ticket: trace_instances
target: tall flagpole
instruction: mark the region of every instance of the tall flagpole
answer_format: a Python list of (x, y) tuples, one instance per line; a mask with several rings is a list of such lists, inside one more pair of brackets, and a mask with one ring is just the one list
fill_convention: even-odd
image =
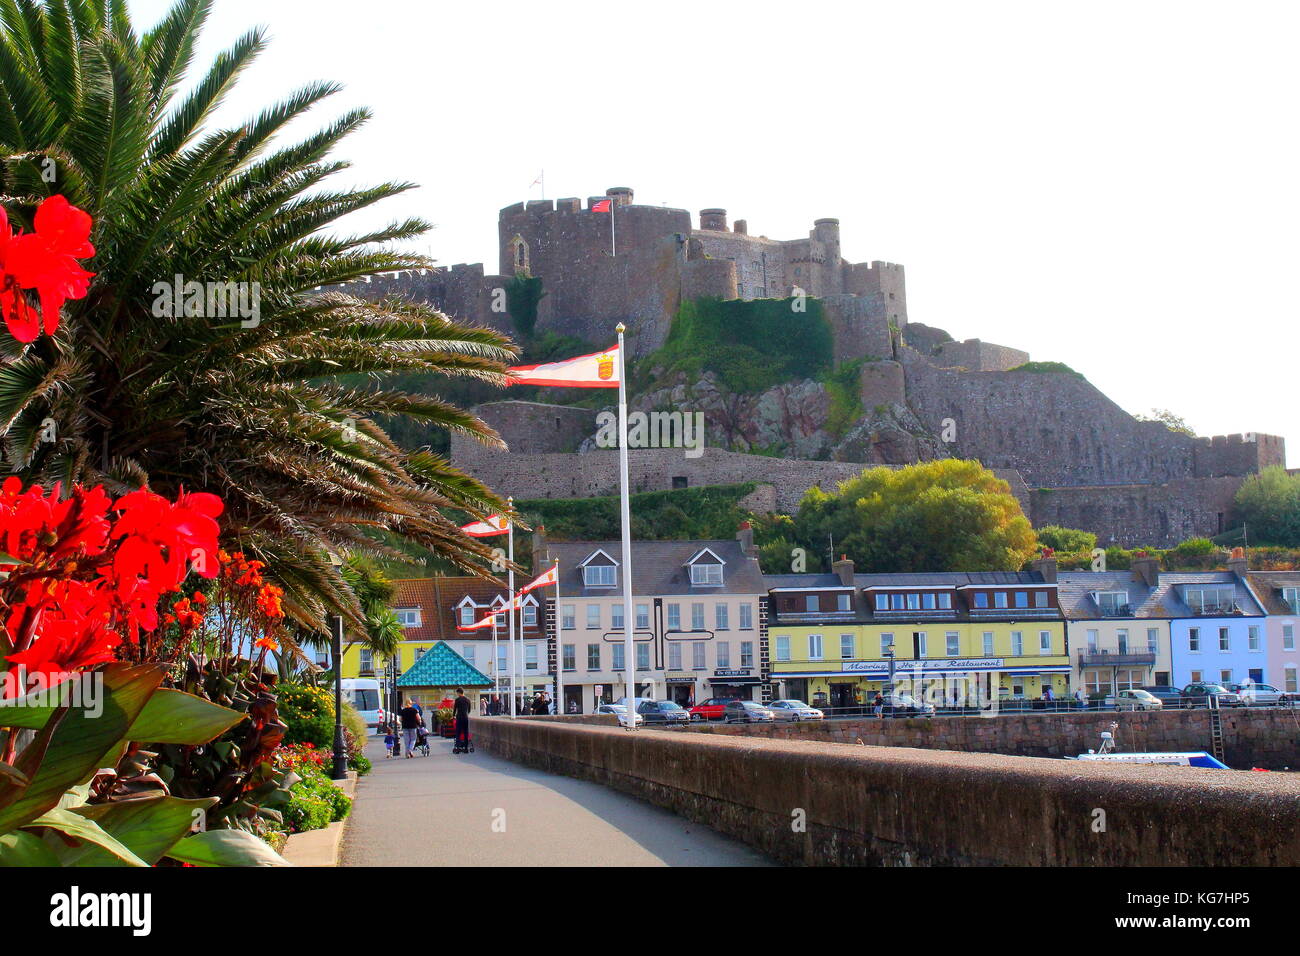
[(516, 641), (514, 609), (515, 593), (513, 525), (513, 498), (509, 497), (507, 501), (509, 511), (507, 516), (508, 526), (508, 582), (509, 600), (506, 608), (508, 616), (508, 641), (510, 650), (511, 694), (510, 716), (516, 716), (516, 697), (518, 689), (518, 662)]
[[(615, 232), (614, 211), (616, 206), (616, 202), (611, 196), (610, 203), (611, 231), (611, 257), (616, 257), (616, 243)], [(620, 383), (620, 394), (622, 394), (622, 386)]]
[[(629, 478), (627, 420), (627, 409), (624, 336), (625, 328), (623, 322), (617, 325), (619, 374), (618, 381), (620, 494), (622, 552), (622, 573), (624, 608), (624, 631), (626, 691), (628, 730), (634, 730), (636, 725), (635, 686), (635, 662), (633, 634)], [(611, 204), (611, 236), (612, 232), (612, 208)]]
[(562, 639), (559, 572), (559, 562), (557, 557), (554, 561), (554, 567), (556, 579), (555, 586), (554, 624), (556, 655), (555, 715), (561, 715), (565, 713), (563, 702), (564, 691), (562, 649)]
[(498, 705), (500, 702), (500, 691), (499, 674), (500, 670), (498, 652), (498, 624), (495, 612), (492, 617), (492, 661), (494, 685), (494, 696)]

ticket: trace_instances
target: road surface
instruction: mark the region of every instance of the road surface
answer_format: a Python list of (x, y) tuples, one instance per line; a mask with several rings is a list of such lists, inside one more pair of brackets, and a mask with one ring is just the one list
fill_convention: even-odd
[(358, 782), (356, 799), (342, 848), (342, 866), (774, 866), (764, 855), (707, 827), (598, 784), (545, 773), (479, 752), (453, 756), (450, 742), (430, 737), (431, 756), (385, 759), (382, 741), (373, 739), (366, 750), (375, 768)]

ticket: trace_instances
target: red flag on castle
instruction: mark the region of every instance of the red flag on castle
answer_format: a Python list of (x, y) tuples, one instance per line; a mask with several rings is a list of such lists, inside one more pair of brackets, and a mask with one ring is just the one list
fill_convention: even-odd
[(620, 363), (618, 359), (619, 346), (615, 345), (606, 351), (579, 356), (557, 362), (514, 367), (510, 368), (507, 384), (596, 388), (618, 387)]
[(593, 212), (610, 212), (612, 205), (612, 199), (607, 199), (593, 200), (589, 206), (589, 210)]
[(469, 536), (484, 537), (506, 534), (509, 530), (509, 518), (499, 514), (492, 514), (484, 521), (473, 522), (461, 527), (462, 531)]

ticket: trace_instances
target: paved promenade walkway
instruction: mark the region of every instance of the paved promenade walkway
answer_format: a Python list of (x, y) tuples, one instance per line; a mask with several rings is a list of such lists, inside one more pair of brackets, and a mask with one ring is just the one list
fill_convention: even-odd
[(431, 756), (385, 759), (382, 741), (373, 740), (366, 750), (375, 765), (372, 773), (359, 780), (352, 817), (342, 847), (342, 866), (771, 866), (763, 855), (709, 828), (600, 785), (534, 770), (483, 753), (452, 755), (450, 742), (430, 737)]

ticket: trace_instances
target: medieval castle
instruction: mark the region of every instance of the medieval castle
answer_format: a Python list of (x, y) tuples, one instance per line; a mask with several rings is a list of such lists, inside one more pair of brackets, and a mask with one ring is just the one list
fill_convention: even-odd
[[(1026, 352), (973, 339), (957, 343), (943, 330), (908, 321), (903, 266), (887, 262), (851, 263), (842, 258), (838, 219), (818, 219), (804, 239), (777, 240), (751, 235), (744, 219), (729, 226), (725, 209), (702, 209), (696, 229), (687, 210), (633, 204), (631, 188), (616, 187), (584, 204), (577, 198), (517, 203), (499, 211), (499, 270), (490, 276), (479, 263), (375, 279), (360, 290), (369, 296), (396, 294), (423, 300), (460, 320), (518, 334), (508, 314), (497, 307), (503, 286), (515, 274), (541, 278), (545, 294), (538, 306), (535, 330), (575, 336), (600, 346), (619, 320), (628, 325), (630, 356), (647, 356), (662, 345), (680, 304), (701, 296), (735, 299), (783, 298), (801, 292), (818, 299), (833, 334), (836, 363), (863, 358), (859, 383), (863, 409), (893, 409), (888, 425), (871, 424), (860, 439), (811, 460), (708, 447), (696, 458), (669, 448), (632, 449), (630, 466), (637, 491), (757, 480), (756, 508), (791, 509), (810, 485), (828, 487), (871, 464), (898, 464), (945, 455), (978, 459), (1007, 479), (1035, 526), (1057, 524), (1095, 531), (1102, 544), (1169, 546), (1188, 537), (1224, 532), (1236, 490), (1245, 476), (1286, 460), (1281, 437), (1257, 434), (1196, 438), (1131, 416), (1077, 374), (1016, 370), (1030, 360)], [(591, 448), (595, 410), (533, 402), (500, 401), (475, 409), (512, 448), (505, 454), (454, 436), (453, 460), (500, 492), (522, 498), (606, 496), (617, 491), (614, 451)], [(786, 428), (796, 419), (815, 432), (826, 407), (816, 388), (785, 389), (757, 404)], [(591, 209), (608, 199), (609, 212)]]

